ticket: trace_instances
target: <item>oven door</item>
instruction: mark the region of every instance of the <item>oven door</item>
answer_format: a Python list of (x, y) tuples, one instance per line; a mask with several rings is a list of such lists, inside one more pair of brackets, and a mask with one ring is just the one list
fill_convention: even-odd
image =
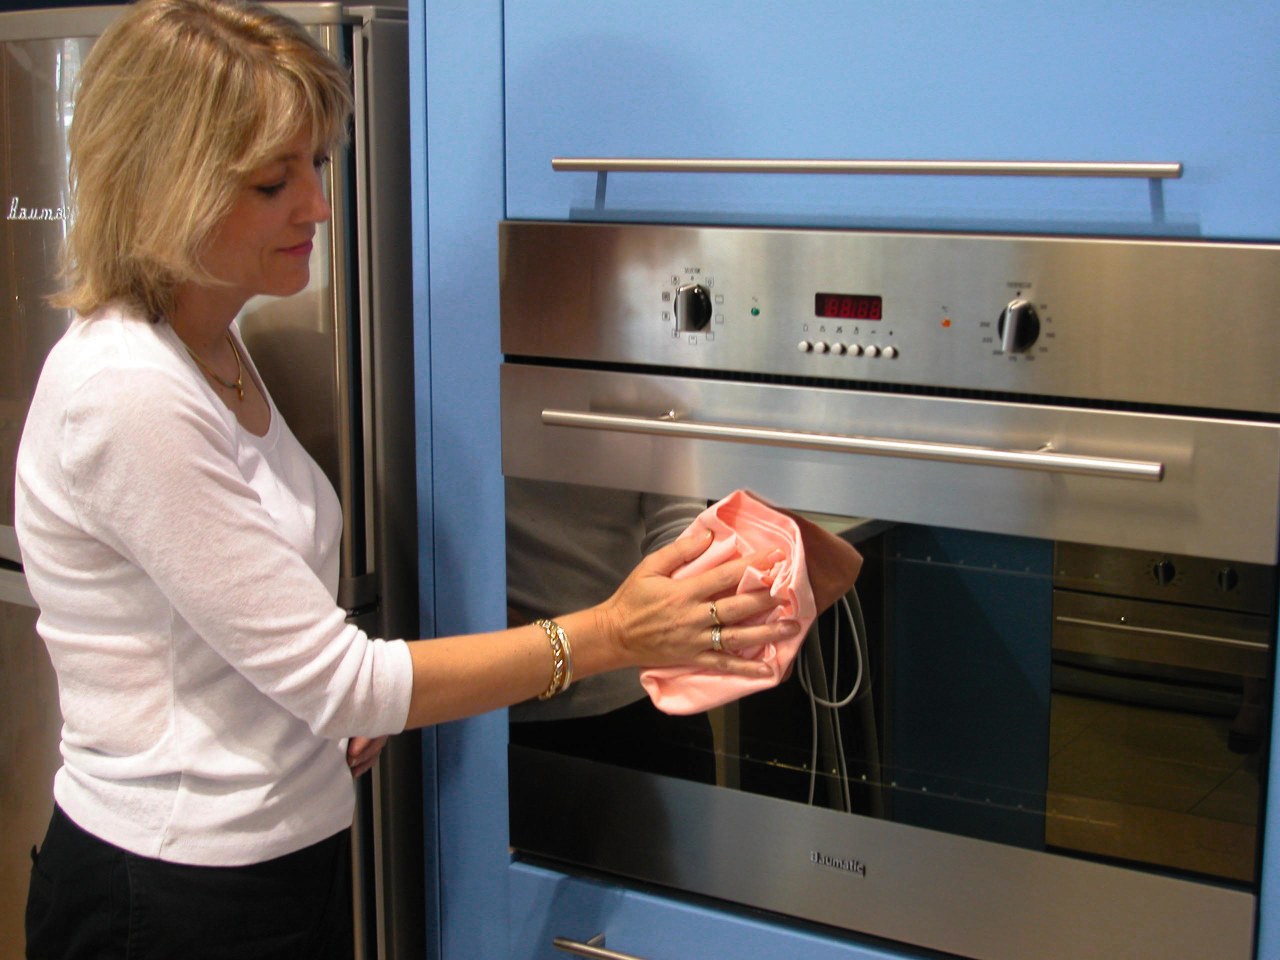
[[(1054, 689), (1054, 554), (1061, 542), (1210, 558), (1216, 571), (1252, 564), (1268, 578), (1267, 610), (1274, 611), (1280, 429), (1267, 424), (507, 362), (502, 375), (504, 473), (507, 477), (509, 607), (513, 624), (599, 601), (646, 551), (673, 537), (706, 504), (740, 487), (807, 514), (856, 543), (867, 559), (854, 594), (820, 618), (791, 677), (776, 689), (694, 717), (668, 717), (651, 707), (634, 675), (588, 678), (562, 697), (512, 708), (511, 844), (524, 855), (642, 880), (880, 937), (980, 958), (1252, 956), (1266, 717), (1242, 753), (1230, 750), (1231, 729), (1247, 699), (1245, 676), (1231, 660), (1216, 670), (1220, 710), (1153, 705), (1107, 691)], [(1271, 670), (1273, 624), (1267, 621), (1248, 673)], [(1104, 847), (1074, 839), (1101, 833), (1115, 841)], [(1070, 764), (1084, 748), (1093, 764)]]

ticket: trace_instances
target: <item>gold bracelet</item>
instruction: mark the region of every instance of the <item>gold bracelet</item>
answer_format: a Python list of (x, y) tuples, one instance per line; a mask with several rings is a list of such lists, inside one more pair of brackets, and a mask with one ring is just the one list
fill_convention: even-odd
[(540, 619), (534, 622), (543, 629), (550, 643), (553, 661), (551, 678), (547, 689), (539, 696), (539, 700), (546, 700), (567, 690), (572, 682), (573, 676), (572, 653), (568, 638), (564, 630), (554, 620)]

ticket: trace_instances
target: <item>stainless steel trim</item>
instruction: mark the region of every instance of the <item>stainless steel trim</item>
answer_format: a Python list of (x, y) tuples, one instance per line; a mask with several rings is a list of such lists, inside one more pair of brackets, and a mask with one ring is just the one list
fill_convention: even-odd
[(0, 42), (90, 37), (97, 37), (124, 10), (124, 6), (103, 6), (99, 7), (76, 7), (19, 11), (0, 12)]
[(544, 409), (541, 422), (552, 426), (752, 443), (855, 454), (929, 460), (960, 464), (972, 464), (1059, 473), (1158, 482), (1164, 477), (1163, 463), (1055, 453), (1050, 450), (1008, 450), (973, 445), (833, 434), (677, 419), (673, 417), (652, 418), (562, 410)]
[[(510, 750), (511, 842), (517, 849), (635, 878), (953, 954), (995, 960), (1065, 960), (1087, 956), (1158, 960), (1171, 956), (1212, 956), (1221, 960), (1247, 960), (1252, 954), (1255, 897), (1245, 891), (970, 838), (878, 819), (512, 746)], [(751, 842), (717, 843), (717, 838), (746, 836)], [(862, 871), (843, 868), (855, 861)]]
[[(1111, 401), (1193, 410), (1269, 412), (1280, 416), (1280, 339), (1272, 335), (1280, 288), (1280, 244), (1265, 244), (599, 223), (506, 222), (500, 226), (502, 351), (508, 356), (781, 376), (891, 385), (909, 390), (920, 387), (1079, 400), (1092, 406)], [(997, 319), (1014, 298), (1034, 304), (1041, 330), (1030, 350), (1012, 355), (1001, 351)], [(882, 318), (871, 322), (815, 315), (818, 290), (882, 295)], [(679, 286), (693, 281), (711, 292), (715, 317), (697, 333), (679, 331), (671, 303)], [(1223, 318), (1229, 318), (1235, 343), (1250, 343), (1249, 350), (1225, 348)]]
[(1102, 621), (1091, 619), (1059, 615), (1054, 618), (1056, 623), (1122, 633), (1143, 635), (1158, 638), (1173, 638), (1211, 644), (1240, 650), (1255, 651), (1265, 655), (1271, 647), (1265, 643), (1183, 631), (1146, 627), (1131, 624)]
[(1069, 162), (1011, 161), (810, 159), (688, 158), (626, 158), (552, 157), (552, 169), (559, 172), (732, 173), (782, 174), (928, 175), (1119, 178), (1174, 179), (1182, 177), (1183, 164), (1175, 162)]
[(585, 943), (562, 937), (555, 937), (552, 942), (553, 947), (571, 954), (596, 960), (643, 960), (636, 956), (604, 948), (605, 936), (600, 934)]
[[(99, 36), (125, 9), (125, 5), (106, 5), (0, 12), (0, 42)], [(307, 26), (349, 23), (381, 16), (405, 15), (401, 11), (359, 6), (347, 7), (335, 2), (266, 4), (272, 8)]]
[[(1273, 565), (1280, 519), (1280, 425), (1252, 422), (782, 384), (507, 363), (502, 366), (503, 470), (509, 476), (714, 499), (745, 483), (762, 496), (809, 511), (1216, 558)], [(659, 410), (694, 411), (707, 423), (749, 421), (752, 428), (890, 437), (912, 441), (1033, 451), (1049, 441), (1056, 452), (1082, 456), (1129, 457), (1165, 465), (1161, 483), (1134, 482), (1130, 479), (885, 456), (850, 456), (843, 451), (708, 440), (668, 430), (660, 434), (551, 426), (543, 421), (543, 410), (586, 411), (640, 418), (642, 425)]]

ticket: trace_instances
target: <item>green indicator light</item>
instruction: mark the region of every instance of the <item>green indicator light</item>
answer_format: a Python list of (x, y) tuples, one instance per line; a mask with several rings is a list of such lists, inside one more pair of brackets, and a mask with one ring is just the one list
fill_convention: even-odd
[(750, 311), (752, 316), (759, 316), (761, 310), (757, 307), (752, 307)]

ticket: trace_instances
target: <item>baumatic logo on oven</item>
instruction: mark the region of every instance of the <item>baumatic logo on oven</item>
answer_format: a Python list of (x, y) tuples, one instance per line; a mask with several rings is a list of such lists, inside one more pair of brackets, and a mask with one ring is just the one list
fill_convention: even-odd
[(19, 197), (13, 196), (10, 200), (6, 220), (20, 220), (61, 221), (69, 220), (70, 215), (69, 208), (61, 206), (57, 207), (25, 207), (21, 205)]
[(830, 868), (853, 874), (862, 877), (866, 877), (866, 865), (858, 859), (832, 857), (813, 849), (810, 853), (810, 860), (813, 864)]

